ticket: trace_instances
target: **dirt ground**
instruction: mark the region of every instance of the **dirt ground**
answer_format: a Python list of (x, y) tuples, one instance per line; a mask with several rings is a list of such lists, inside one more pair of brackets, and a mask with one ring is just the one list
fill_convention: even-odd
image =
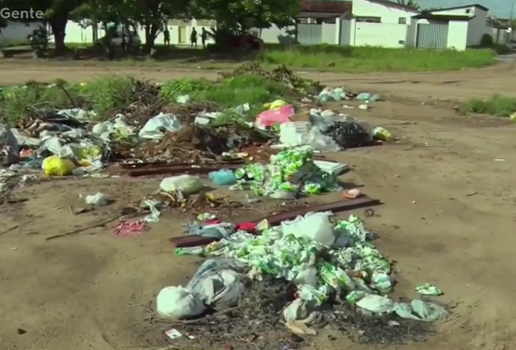
[[(426, 343), (403, 346), (407, 349), (505, 350), (515, 343), (516, 325), (511, 305), (516, 288), (510, 281), (516, 279), (514, 246), (516, 242), (514, 234), (516, 194), (510, 190), (516, 180), (514, 169), (516, 140), (514, 127), (499, 119), (457, 116), (452, 109), (454, 102), (472, 97), (487, 97), (495, 92), (516, 96), (514, 85), (515, 68), (507, 64), (486, 69), (444, 73), (372, 74), (368, 75), (305, 73), (330, 85), (340, 85), (382, 93), (388, 101), (374, 103), (370, 111), (350, 110), (352, 115), (388, 129), (403, 140), (397, 144), (352, 150), (330, 155), (333, 159), (356, 166), (355, 171), (342, 177), (345, 181), (364, 186), (364, 192), (383, 201), (384, 205), (375, 209), (378, 216), (366, 219), (367, 225), (380, 236), (377, 243), (381, 251), (396, 261), (399, 269), (397, 295), (414, 297), (414, 287), (425, 282), (433, 282), (447, 294), (439, 299), (455, 307), (452, 315)], [(109, 218), (114, 209), (108, 207), (97, 212), (73, 216), (68, 209), (68, 204), (79, 205), (79, 196), (102, 191), (116, 198), (139, 198), (158, 187), (159, 179), (137, 179), (113, 178), (52, 181), (28, 186), (15, 190), (15, 196), (29, 199), (23, 206), (4, 210), (0, 215), (0, 278), (2, 289), (0, 298), (0, 344), (3, 349), (43, 350), (60, 349), (91, 350), (128, 349), (158, 349), (164, 346), (148, 339), (159, 339), (158, 330), (145, 323), (146, 308), (163, 286), (186, 283), (195, 270), (198, 258), (175, 257), (167, 238), (181, 233), (180, 224), (188, 219), (167, 216), (140, 237), (126, 239), (114, 238), (107, 228), (92, 229), (79, 235), (48, 241), (44, 237)], [(1, 64), (0, 84), (19, 83), (29, 79), (48, 81), (58, 78), (80, 81), (90, 79), (96, 75), (114, 72), (161, 80), (183, 76), (215, 76), (215, 72), (176, 71), (172, 69), (79, 67), (70, 65), (62, 67)], [(366, 349), (371, 347), (355, 345), (342, 338), (331, 343), (324, 334), (317, 338), (313, 347), (319, 349), (345, 348)], [(19, 227), (6, 233), (1, 232), (15, 225)], [(25, 330), (26, 334), (18, 334), (17, 328)]]

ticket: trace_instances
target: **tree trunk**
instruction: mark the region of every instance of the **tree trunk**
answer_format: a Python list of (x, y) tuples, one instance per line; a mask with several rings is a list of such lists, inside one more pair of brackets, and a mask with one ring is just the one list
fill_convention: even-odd
[(147, 54), (150, 54), (153, 47), (154, 47), (154, 43), (158, 33), (159, 29), (158, 25), (152, 24), (146, 24), (145, 27), (145, 50)]
[(67, 49), (64, 41), (66, 33), (66, 27), (68, 19), (67, 20), (67, 15), (56, 15), (48, 20), (50, 26), (54, 37), (54, 42), (55, 46), (56, 54), (63, 54)]

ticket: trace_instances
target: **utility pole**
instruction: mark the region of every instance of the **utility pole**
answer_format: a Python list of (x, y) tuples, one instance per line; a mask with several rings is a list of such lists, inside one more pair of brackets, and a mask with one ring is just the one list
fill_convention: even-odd
[(513, 21), (513, 17), (514, 3), (511, 4), (510, 16), (509, 23), (510, 33), (509, 38), (509, 42), (511, 42), (513, 38), (513, 28), (514, 30)]

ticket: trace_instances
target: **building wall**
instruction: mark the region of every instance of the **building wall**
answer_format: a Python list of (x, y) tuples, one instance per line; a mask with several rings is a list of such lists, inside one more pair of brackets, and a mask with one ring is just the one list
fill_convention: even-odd
[[(447, 48), (456, 50), (461, 51), (466, 49), (467, 36), (468, 28), (468, 21), (447, 21), (448, 27)], [(439, 21), (424, 19), (416, 19), (412, 21), (411, 31), (411, 35), (413, 38), (413, 46), (417, 45), (416, 44), (417, 38), (417, 24), (439, 24), (444, 22)]]
[(488, 27), (487, 24), (487, 19), (488, 13), (480, 8), (476, 8), (474, 13), (475, 17), (470, 20), (469, 23), (467, 35), (467, 46), (479, 45), (481, 41), (482, 36), (486, 33)]
[(442, 11), (438, 10), (432, 11), (433, 14), (454, 15), (467, 15), (473, 18), (469, 21), (467, 35), (467, 46), (472, 46), (479, 45), (482, 37), (485, 34), (491, 34), (487, 27), (488, 12), (480, 8), (473, 6), (467, 6), (462, 8), (450, 10), (446, 10)]
[(44, 22), (24, 23), (10, 21), (6, 27), (1, 29), (0, 34), (0, 43), (3, 44), (13, 43), (25, 41), (27, 40), (28, 35), (32, 34), (34, 30), (41, 26), (39, 25), (46, 26)]
[(475, 14), (475, 10), (481, 10), (473, 6), (469, 6), (461, 8), (450, 10), (435, 10), (431, 11), (432, 14), (445, 15), (465, 15), (474, 16)]
[(353, 0), (352, 13), (354, 17), (381, 17), (382, 23), (400, 24), (400, 19), (403, 18), (405, 22), (405, 25), (409, 25), (412, 16), (418, 13), (416, 12), (410, 12), (402, 10), (397, 8), (384, 6), (376, 3), (370, 2), (366, 0)]
[(468, 35), (469, 30), (471, 23), (467, 21), (449, 21), (447, 48), (453, 48), (460, 51), (465, 50), (468, 45), (467, 41)]
[[(396, 48), (404, 47), (410, 44), (410, 38), (408, 34), (411, 27), (411, 18), (416, 12), (402, 10), (394, 7), (389, 7), (365, 0), (353, 0), (352, 12), (353, 16), (350, 32), (350, 44), (354, 46), (362, 46), (366, 45)], [(374, 23), (377, 19), (380, 23)]]

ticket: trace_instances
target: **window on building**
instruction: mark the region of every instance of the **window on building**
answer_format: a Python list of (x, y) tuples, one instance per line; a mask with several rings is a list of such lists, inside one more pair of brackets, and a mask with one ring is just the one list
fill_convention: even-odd
[(399, 24), (406, 24), (406, 18), (404, 17), (400, 17), (398, 21)]
[(465, 12), (466, 13), (468, 14), (472, 11), (470, 9), (466, 9)]
[(357, 16), (356, 18), (355, 16), (356, 22), (379, 23), (381, 23), (381, 17), (365, 16)]
[(401, 45), (405, 45), (405, 41), (403, 40), (399, 40), (399, 44)]

